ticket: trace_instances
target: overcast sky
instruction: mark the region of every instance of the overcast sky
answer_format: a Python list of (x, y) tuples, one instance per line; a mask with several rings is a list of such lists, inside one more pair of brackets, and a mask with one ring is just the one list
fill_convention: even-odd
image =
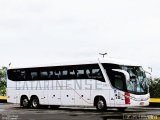
[(42, 0), (0, 0), (0, 66), (7, 66), (11, 61), (12, 66), (31, 65), (54, 63), (54, 61), (71, 59), (75, 59), (99, 57), (98, 52), (107, 52), (110, 57), (126, 59), (139, 62), (145, 66), (153, 67), (153, 75), (160, 78), (160, 0)]

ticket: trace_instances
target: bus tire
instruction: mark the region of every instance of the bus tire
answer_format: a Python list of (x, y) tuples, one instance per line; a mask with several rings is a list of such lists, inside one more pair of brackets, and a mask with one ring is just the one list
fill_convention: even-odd
[(39, 108), (39, 106), (40, 106), (38, 97), (35, 96), (31, 98), (31, 104), (32, 108)]
[(21, 106), (24, 108), (28, 108), (29, 106), (29, 101), (27, 97), (28, 96), (22, 96), (21, 99)]
[(104, 111), (107, 109), (106, 102), (104, 98), (102, 97), (98, 97), (96, 100), (95, 106), (96, 106), (97, 111), (103, 112)]

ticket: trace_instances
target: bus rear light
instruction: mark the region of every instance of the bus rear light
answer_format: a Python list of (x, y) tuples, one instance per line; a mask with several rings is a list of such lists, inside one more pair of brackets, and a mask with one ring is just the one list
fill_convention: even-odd
[(130, 93), (126, 92), (125, 93), (125, 104), (130, 104)]

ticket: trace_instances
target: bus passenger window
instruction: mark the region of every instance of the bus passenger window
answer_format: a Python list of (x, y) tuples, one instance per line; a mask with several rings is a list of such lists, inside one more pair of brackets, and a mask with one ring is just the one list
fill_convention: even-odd
[(92, 78), (91, 73), (91, 72), (88, 68), (86, 71), (87, 78)]
[(74, 79), (76, 78), (76, 74), (75, 70), (69, 70), (69, 78)]
[(54, 74), (53, 71), (49, 71), (48, 77), (49, 79), (53, 79), (54, 78)]
[(84, 79), (85, 75), (84, 70), (77, 70), (77, 78), (79, 78)]
[(43, 79), (48, 79), (48, 72), (46, 71), (41, 71), (40, 74), (40, 78)]
[(26, 80), (26, 72), (25, 71), (21, 71), (21, 80)]
[(21, 71), (19, 70), (16, 71), (16, 76), (17, 80), (21, 80)]
[(34, 80), (38, 79), (38, 73), (36, 72), (31, 72), (31, 79)]
[(97, 79), (95, 78), (99, 79), (103, 78), (102, 75), (101, 70), (99, 69), (92, 69), (92, 78), (93, 78)]
[(60, 79), (61, 75), (61, 71), (57, 70), (53, 73), (55, 73), (55, 77), (56, 79)]
[(66, 70), (62, 70), (62, 78), (65, 79), (69, 77), (67, 77), (68, 75), (68, 71)]

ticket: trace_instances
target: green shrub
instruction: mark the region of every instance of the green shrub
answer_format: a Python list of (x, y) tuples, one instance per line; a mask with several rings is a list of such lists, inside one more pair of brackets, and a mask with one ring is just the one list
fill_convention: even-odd
[(6, 67), (2, 67), (2, 69), (0, 69), (0, 95), (4, 95), (2, 96), (6, 95)]
[(4, 96), (5, 94), (6, 96), (6, 81), (0, 81), (0, 95)]
[(155, 78), (155, 79), (151, 81), (150, 88), (150, 97), (153, 98), (160, 98), (160, 78)]

